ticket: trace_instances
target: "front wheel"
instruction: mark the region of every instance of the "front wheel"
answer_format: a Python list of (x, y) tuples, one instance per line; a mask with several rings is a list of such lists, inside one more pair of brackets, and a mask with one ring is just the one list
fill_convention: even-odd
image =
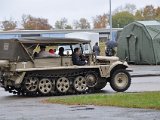
[(123, 92), (127, 90), (130, 86), (131, 82), (131, 78), (129, 73), (124, 69), (121, 69), (117, 70), (112, 74), (110, 84), (113, 90), (117, 91), (118, 92)]

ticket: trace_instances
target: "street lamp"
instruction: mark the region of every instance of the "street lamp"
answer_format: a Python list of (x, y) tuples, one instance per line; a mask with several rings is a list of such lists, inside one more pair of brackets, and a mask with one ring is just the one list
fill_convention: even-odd
[(111, 0), (109, 0), (109, 3), (110, 7), (109, 5), (110, 9), (110, 40), (112, 40), (112, 17), (111, 4)]

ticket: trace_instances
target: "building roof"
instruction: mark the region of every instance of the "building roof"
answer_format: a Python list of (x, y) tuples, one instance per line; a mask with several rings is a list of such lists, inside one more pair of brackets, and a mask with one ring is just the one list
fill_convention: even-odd
[(38, 44), (36, 43), (40, 44), (43, 43), (46, 44), (44, 43), (51, 44), (59, 44), (57, 43), (62, 44), (71, 44), (86, 43), (90, 43), (90, 40), (86, 40), (74, 38), (57, 38), (43, 37), (30, 37), (26, 38), (20, 38), (16, 39), (18, 40), (22, 43), (28, 43), (35, 44), (33, 43)]
[[(103, 28), (105, 29), (101, 28), (103, 29), (62, 29), (48, 30), (16, 30), (4, 31), (0, 31), (0, 34), (15, 34), (20, 33), (18, 34), (33, 33), (31, 34), (35, 33), (37, 34), (38, 33), (63, 33), (78, 32), (110, 32), (110, 29)], [(122, 28), (112, 28), (114, 32), (114, 30), (122, 30)]]

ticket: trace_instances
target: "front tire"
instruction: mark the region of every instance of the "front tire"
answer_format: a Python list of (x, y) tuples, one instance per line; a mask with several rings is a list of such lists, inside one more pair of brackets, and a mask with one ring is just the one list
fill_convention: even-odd
[(130, 86), (131, 82), (131, 78), (129, 73), (124, 69), (120, 69), (115, 71), (114, 72), (111, 77), (110, 86), (111, 84), (112, 89), (118, 92), (123, 92), (127, 90)]

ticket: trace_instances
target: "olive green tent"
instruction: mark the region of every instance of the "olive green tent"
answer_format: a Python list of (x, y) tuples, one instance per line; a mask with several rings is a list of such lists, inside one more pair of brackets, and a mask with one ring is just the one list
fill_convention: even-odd
[(132, 62), (136, 64), (160, 64), (160, 22), (154, 21), (138, 21), (130, 24), (125, 27), (124, 27), (118, 40), (118, 46), (117, 55), (120, 59), (124, 60), (126, 57), (128, 62)]

